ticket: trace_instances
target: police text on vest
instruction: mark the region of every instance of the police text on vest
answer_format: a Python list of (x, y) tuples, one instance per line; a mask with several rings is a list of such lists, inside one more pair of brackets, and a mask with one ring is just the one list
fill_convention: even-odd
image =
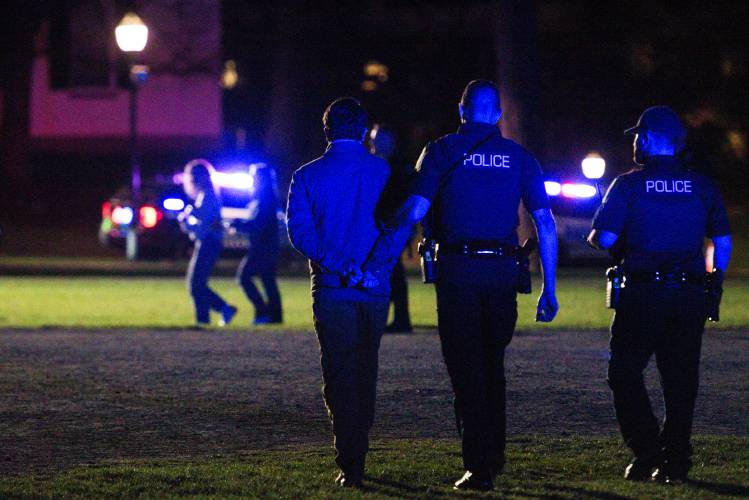
[(485, 167), (506, 168), (510, 168), (510, 155), (491, 154), (475, 153), (470, 155), (466, 155), (463, 162), (463, 166)]
[(669, 193), (692, 193), (692, 181), (688, 180), (646, 180), (646, 192)]

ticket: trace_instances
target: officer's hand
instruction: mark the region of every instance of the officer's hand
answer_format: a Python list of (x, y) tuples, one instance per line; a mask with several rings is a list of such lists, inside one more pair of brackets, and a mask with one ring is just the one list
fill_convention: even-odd
[(347, 287), (353, 287), (358, 285), (362, 281), (363, 275), (362, 271), (359, 266), (354, 264), (350, 264), (346, 271), (344, 275), (344, 279)]
[(536, 317), (536, 322), (551, 322), (555, 317), (559, 308), (555, 294), (542, 291), (538, 301)]

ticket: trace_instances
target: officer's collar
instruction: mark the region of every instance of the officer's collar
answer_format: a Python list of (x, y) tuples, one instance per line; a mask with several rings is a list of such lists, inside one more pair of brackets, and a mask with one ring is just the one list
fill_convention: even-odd
[(645, 164), (645, 168), (650, 169), (672, 169), (681, 168), (681, 163), (678, 157), (671, 155), (654, 155), (646, 158)]
[(482, 134), (487, 135), (495, 131), (497, 135), (501, 136), (501, 132), (499, 128), (496, 124), (491, 124), (479, 122), (466, 122), (461, 124), (458, 130), (459, 133), (476, 134)]
[(342, 150), (346, 150), (359, 149), (364, 147), (363, 142), (358, 140), (352, 139), (339, 139), (328, 143), (326, 151), (330, 151), (331, 149)]

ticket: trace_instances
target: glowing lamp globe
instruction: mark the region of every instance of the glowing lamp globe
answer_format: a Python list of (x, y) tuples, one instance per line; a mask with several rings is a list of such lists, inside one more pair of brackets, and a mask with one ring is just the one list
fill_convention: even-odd
[(148, 39), (148, 28), (136, 14), (129, 12), (123, 18), (115, 29), (115, 36), (118, 47), (124, 52), (141, 52), (146, 46)]
[(589, 179), (600, 179), (605, 174), (606, 161), (596, 152), (591, 152), (583, 159), (581, 165), (584, 176)]

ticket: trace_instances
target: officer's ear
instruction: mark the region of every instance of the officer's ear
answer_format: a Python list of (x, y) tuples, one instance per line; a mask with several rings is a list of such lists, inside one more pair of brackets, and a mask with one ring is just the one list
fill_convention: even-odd
[(464, 113), (464, 109), (462, 103), (459, 103), (459, 114), (461, 121), (461, 122), (465, 123)]
[(641, 133), (641, 144), (643, 148), (647, 148), (651, 142), (652, 139), (649, 132), (645, 130), (644, 129)]
[(497, 109), (494, 116), (496, 116), (496, 119), (494, 120), (494, 124), (498, 124), (499, 121), (502, 115), (502, 110), (501, 108), (497, 108)]

